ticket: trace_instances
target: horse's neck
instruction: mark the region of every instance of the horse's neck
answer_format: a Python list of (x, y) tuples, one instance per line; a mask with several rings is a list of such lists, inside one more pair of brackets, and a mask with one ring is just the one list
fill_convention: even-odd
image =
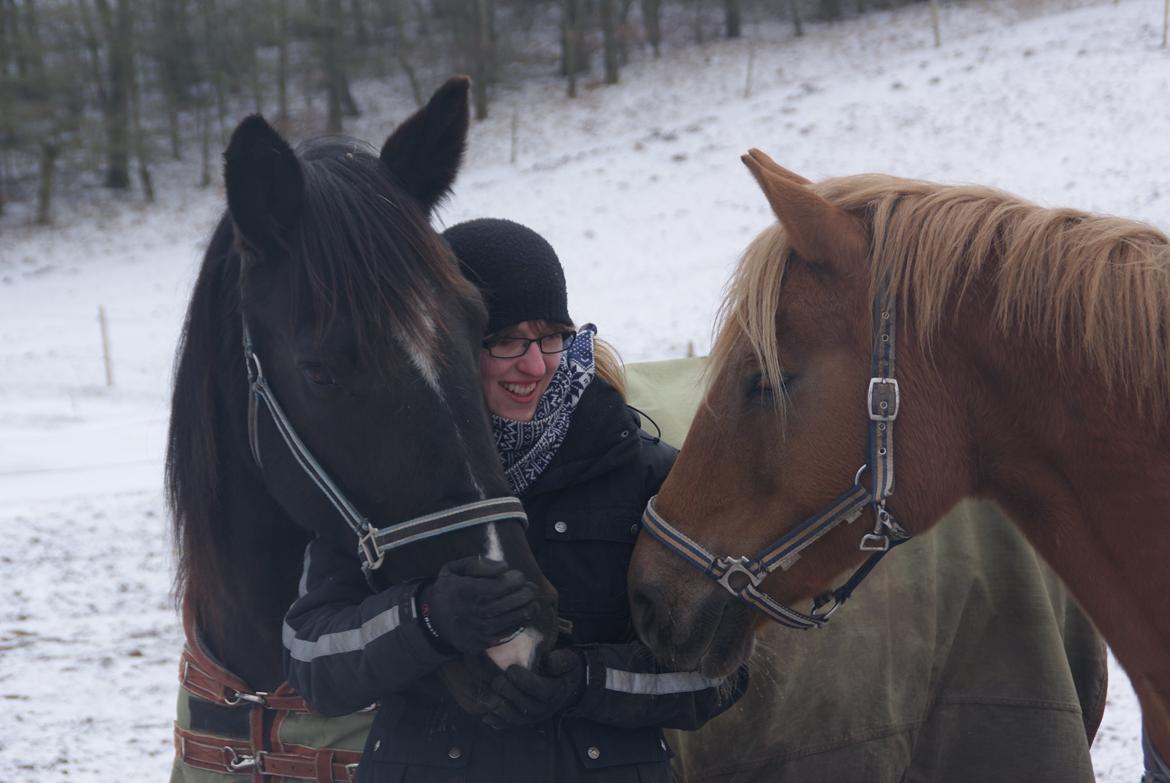
[(227, 489), (224, 513), (239, 533), (230, 547), (223, 547), (216, 572), (223, 582), (197, 614), (200, 634), (212, 653), (227, 668), (257, 690), (270, 691), (284, 680), (281, 633), (284, 614), (295, 598), (303, 557), (305, 535), (260, 487), (235, 481)]
[(969, 416), (978, 457), (980, 492), (1003, 504), (1041, 554), (1069, 586), (1133, 674), (1145, 650), (1170, 647), (1170, 616), (1139, 610), (1170, 589), (1170, 536), (1165, 514), (1170, 502), (1170, 428), (1146, 415), (1136, 401), (1109, 390), (1086, 371), (1076, 383), (1052, 366), (1044, 366), (1039, 356), (1016, 353), (984, 388)]

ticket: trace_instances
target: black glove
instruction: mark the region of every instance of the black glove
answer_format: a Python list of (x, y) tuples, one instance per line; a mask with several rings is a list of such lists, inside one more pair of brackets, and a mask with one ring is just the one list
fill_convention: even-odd
[(537, 614), (536, 589), (518, 570), (509, 570), (505, 563), (474, 556), (452, 561), (444, 565), (435, 580), (421, 590), (418, 597), (420, 622), (439, 648), (447, 651), (473, 655), (481, 652), (525, 626)]
[(493, 680), (492, 687), (499, 699), (482, 720), (493, 728), (500, 729), (529, 725), (545, 721), (580, 701), (584, 691), (586, 667), (583, 655), (572, 648), (562, 648), (549, 653), (540, 673), (514, 665)]

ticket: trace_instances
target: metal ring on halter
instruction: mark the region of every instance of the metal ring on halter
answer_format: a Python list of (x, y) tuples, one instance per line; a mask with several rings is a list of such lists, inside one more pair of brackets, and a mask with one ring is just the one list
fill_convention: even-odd
[[(716, 566), (721, 569), (725, 569), (723, 574), (716, 581), (734, 596), (740, 596), (749, 585), (758, 588), (763, 581), (764, 575), (756, 574), (748, 568), (748, 564), (754, 561), (745, 556), (727, 557), (721, 558), (716, 562)], [(730, 579), (737, 574), (741, 574), (749, 581), (737, 588), (731, 584)]]
[(863, 474), (868, 468), (868, 462), (859, 468), (855, 474), (854, 482), (854, 486), (860, 486), (860, 479)]
[[(809, 613), (809, 616), (815, 619), (827, 622), (830, 617), (842, 606), (844, 602), (840, 600), (835, 592), (828, 592), (814, 599), (813, 607)], [(823, 606), (832, 603), (827, 610), (823, 612), (820, 611)]]

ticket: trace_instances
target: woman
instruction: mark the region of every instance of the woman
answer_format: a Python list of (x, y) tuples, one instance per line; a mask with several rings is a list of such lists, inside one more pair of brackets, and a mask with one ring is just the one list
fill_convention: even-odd
[(480, 719), (461, 712), (434, 672), (455, 655), (475, 655), (516, 630), (534, 612), (534, 592), (520, 574), (492, 561), (470, 557), (447, 564), (433, 581), (421, 585), (391, 584), (376, 592), (364, 584), (356, 558), (313, 541), (307, 554), (302, 596), (287, 613), (286, 647), (317, 643), (321, 636), (347, 630), (338, 620), (371, 615), (353, 608), (416, 599), (420, 618), (366, 640), (360, 648), (303, 660), (286, 653), (290, 683), (322, 714), (347, 713), (381, 700), (358, 774), (361, 781), (670, 781), (670, 753), (661, 728), (695, 729), (736, 702), (748, 684), (746, 669), (720, 682), (692, 673), (663, 672), (633, 635), (626, 595), (626, 573), (643, 506), (659, 487), (675, 457), (675, 449), (640, 433), (638, 418), (623, 402), (617, 358), (595, 338), (592, 325), (575, 331), (568, 313), (563, 271), (552, 247), (534, 231), (507, 220), (481, 219), (453, 226), (444, 235), (467, 273), (483, 294), (490, 314), (480, 359), (483, 391), (507, 479), (529, 515), (528, 539), (542, 571), (559, 591), (562, 635), (557, 647), (531, 671), (514, 665), (495, 679), (490, 711)]

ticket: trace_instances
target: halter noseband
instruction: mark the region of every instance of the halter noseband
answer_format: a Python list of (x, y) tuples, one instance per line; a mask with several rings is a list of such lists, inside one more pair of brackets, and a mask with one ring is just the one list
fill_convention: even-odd
[[(852, 487), (816, 514), (809, 517), (752, 557), (716, 556), (669, 523), (656, 511), (652, 497), (643, 516), (644, 529), (658, 542), (719, 583), (728, 592), (784, 626), (803, 630), (822, 627), (889, 550), (909, 539), (911, 534), (899, 525), (885, 505), (894, 488), (893, 424), (900, 408), (900, 390), (894, 373), (896, 304), (893, 294), (875, 299), (871, 375), (867, 389), (869, 461), (856, 472)], [(840, 524), (854, 522), (868, 506), (874, 506), (875, 522), (872, 532), (863, 535), (858, 549), (873, 553), (842, 586), (818, 596), (807, 614), (781, 604), (759, 589), (766, 577), (778, 569), (787, 571), (799, 558), (801, 552)], [(873, 490), (861, 484), (861, 477), (868, 469), (872, 474)]]
[(244, 357), (250, 386), (248, 404), (248, 434), (251, 451), (257, 467), (263, 468), (258, 437), (257, 420), (258, 401), (264, 403), (277, 430), (301, 468), (335, 508), (358, 538), (358, 552), (366, 572), (376, 570), (382, 565), (386, 553), (397, 548), (466, 528), (515, 518), (527, 527), (527, 517), (521, 502), (515, 497), (492, 498), (452, 507), (441, 511), (417, 517), (383, 528), (375, 527), (342, 492), (303, 442), (277, 400), (264, 375), (261, 363), (255, 351), (246, 319), (242, 319)]

